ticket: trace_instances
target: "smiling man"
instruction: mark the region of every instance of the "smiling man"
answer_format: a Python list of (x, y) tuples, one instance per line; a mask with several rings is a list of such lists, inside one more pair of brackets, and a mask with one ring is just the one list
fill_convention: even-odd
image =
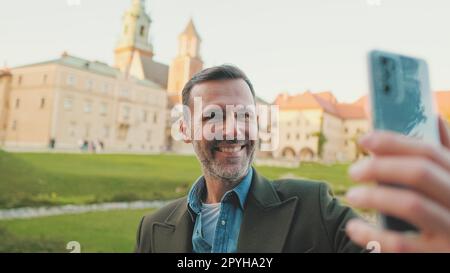
[(228, 64), (204, 70), (197, 74), (185, 85), (182, 94), (185, 115), (180, 124), (180, 130), (184, 136), (184, 141), (192, 144), (202, 169), (203, 175), (197, 179), (186, 197), (177, 200), (150, 215), (143, 218), (138, 229), (136, 252), (186, 252), (209, 253), (264, 252), (359, 252), (363, 250), (351, 242), (345, 232), (345, 224), (357, 215), (349, 208), (341, 205), (338, 200), (332, 197), (330, 190), (325, 183), (290, 179), (271, 181), (259, 175), (256, 169), (252, 167), (257, 141), (254, 133), (258, 130), (255, 115), (255, 93), (251, 82), (241, 70)]
[(392, 181), (407, 187), (390, 187), (381, 182), (373, 186), (364, 186), (350, 190), (347, 194), (347, 201), (355, 206), (367, 209), (374, 209), (416, 225), (420, 230), (413, 234), (386, 230), (364, 222), (349, 208), (340, 204), (332, 195), (327, 185), (321, 182), (288, 179), (272, 181), (260, 176), (252, 164), (256, 147), (258, 126), (255, 109), (255, 93), (251, 83), (244, 73), (236, 67), (224, 65), (204, 70), (194, 76), (183, 89), (184, 116), (179, 124), (186, 143), (192, 143), (202, 168), (203, 175), (194, 183), (188, 195), (175, 201), (151, 215), (144, 217), (141, 222), (137, 234), (136, 252), (191, 252), (204, 253), (267, 252), (363, 252), (365, 247), (377, 242), (383, 252), (450, 252), (450, 139), (443, 121), (439, 121), (441, 146), (431, 146), (418, 140), (388, 132), (373, 132), (362, 138), (358, 144), (375, 156), (354, 164), (349, 170), (350, 177), (359, 182)]

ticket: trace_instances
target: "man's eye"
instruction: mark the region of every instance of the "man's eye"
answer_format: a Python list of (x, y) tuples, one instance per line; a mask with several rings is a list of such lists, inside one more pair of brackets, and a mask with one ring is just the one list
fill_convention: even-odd
[(251, 118), (251, 114), (247, 112), (243, 113), (241, 113), (237, 115), (237, 119), (238, 118), (241, 120), (249, 120)]
[(204, 117), (203, 115), (203, 120), (205, 121), (214, 119), (219, 116), (214, 112), (210, 112), (212, 113), (206, 113)]

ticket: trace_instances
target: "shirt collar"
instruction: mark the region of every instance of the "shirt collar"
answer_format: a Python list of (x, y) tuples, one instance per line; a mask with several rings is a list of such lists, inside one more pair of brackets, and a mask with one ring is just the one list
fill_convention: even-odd
[[(189, 208), (196, 214), (201, 213), (202, 197), (206, 189), (206, 184), (204, 176), (199, 177), (191, 188), (188, 194), (188, 202)], [(238, 198), (240, 206), (243, 209), (251, 184), (253, 173), (253, 169), (254, 168), (250, 167), (246, 175), (240, 183), (236, 187), (229, 191), (225, 193), (220, 203), (224, 202), (224, 198), (232, 192), (234, 192)]]

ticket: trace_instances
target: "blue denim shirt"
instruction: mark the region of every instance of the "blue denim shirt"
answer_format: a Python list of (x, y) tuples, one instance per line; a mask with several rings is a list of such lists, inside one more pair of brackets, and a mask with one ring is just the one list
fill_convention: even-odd
[(221, 201), (221, 206), (212, 246), (203, 238), (202, 227), (202, 217), (201, 213), (202, 201), (202, 195), (206, 190), (206, 186), (204, 176), (200, 177), (192, 187), (188, 195), (188, 203), (190, 212), (195, 216), (195, 223), (192, 238), (193, 251), (196, 253), (233, 253), (237, 252), (237, 247), (244, 206), (251, 183), (253, 171), (250, 166), (248, 173), (241, 182), (233, 189), (225, 193)]

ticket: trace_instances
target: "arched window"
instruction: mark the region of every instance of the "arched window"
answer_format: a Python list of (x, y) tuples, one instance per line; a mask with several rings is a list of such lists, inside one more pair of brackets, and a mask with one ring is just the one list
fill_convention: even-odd
[(140, 28), (140, 36), (143, 37), (144, 37), (145, 32), (145, 28), (146, 27), (142, 26)]

